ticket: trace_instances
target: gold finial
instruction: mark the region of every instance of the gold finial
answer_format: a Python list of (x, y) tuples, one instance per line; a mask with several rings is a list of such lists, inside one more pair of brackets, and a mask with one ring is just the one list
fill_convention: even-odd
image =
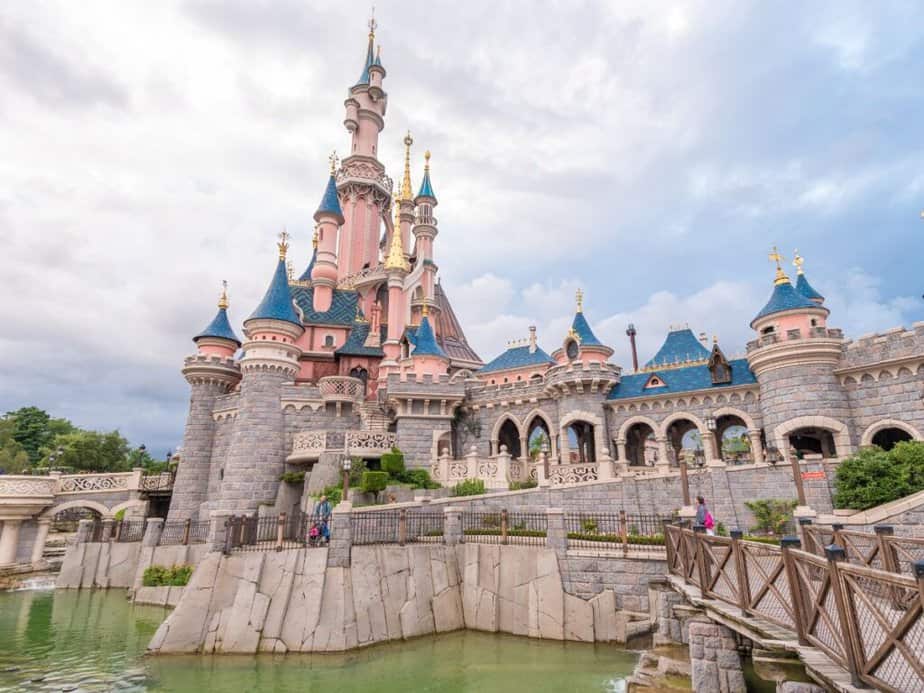
[(227, 309), (229, 306), (229, 301), (227, 293), (227, 280), (222, 280), (222, 292), (218, 304), (218, 309)]
[(425, 302), (422, 306), (422, 310), (421, 312), (423, 317), (427, 317), (429, 314), (429, 305)]
[(716, 345), (717, 345), (718, 341), (717, 335), (714, 334), (713, 337), (713, 344)]
[(400, 194), (400, 200), (411, 200), (413, 197), (410, 173), (410, 148), (413, 143), (413, 139), (409, 130), (403, 140), (405, 147), (405, 159), (404, 174)]
[(781, 264), (782, 257), (779, 253), (776, 246), (774, 246), (768, 258), (776, 263), (776, 269), (775, 284), (778, 285), (788, 283), (789, 279), (783, 270)]
[(576, 292), (576, 309), (578, 313), (583, 313), (583, 291), (579, 288)]
[(330, 174), (332, 177), (335, 173), (338, 161), (337, 157), (336, 150), (332, 150), (332, 151), (329, 157), (330, 170)]
[(287, 251), (289, 246), (288, 243), (289, 235), (285, 229), (279, 234), (280, 241), (277, 244), (279, 252), (279, 256), (280, 260), (285, 260)]
[(370, 32), (369, 33), (369, 37), (370, 39), (374, 38), (375, 34), (375, 29), (377, 28), (377, 24), (375, 20), (374, 14), (375, 10), (375, 6), (373, 4), (371, 11), (371, 15), (368, 24)]
[(425, 171), (429, 173), (429, 161), (431, 157), (431, 152), (428, 150), (426, 150), (424, 155), (425, 159)]
[(399, 269), (405, 271), (409, 271), (409, 266), (404, 254), (400, 228), (396, 226), (392, 232), (392, 239), (388, 255), (383, 266), (386, 270), (393, 269)]
[(799, 255), (798, 250), (795, 250), (794, 253), (793, 265), (797, 268), (797, 274), (800, 275), (804, 274), (803, 267), (804, 262), (804, 258)]
[(312, 244), (315, 251), (318, 247), (319, 241), (319, 231), (317, 227), (316, 227), (313, 234)]

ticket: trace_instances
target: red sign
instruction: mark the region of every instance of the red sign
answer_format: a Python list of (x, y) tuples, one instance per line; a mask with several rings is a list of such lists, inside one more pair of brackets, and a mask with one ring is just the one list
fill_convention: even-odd
[(821, 480), (825, 479), (825, 471), (806, 471), (801, 473), (802, 480)]

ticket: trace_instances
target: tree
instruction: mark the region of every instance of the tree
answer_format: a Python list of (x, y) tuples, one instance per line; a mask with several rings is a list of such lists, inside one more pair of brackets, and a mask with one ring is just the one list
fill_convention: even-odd
[(37, 463), (43, 456), (43, 449), (49, 447), (56, 436), (71, 433), (77, 430), (67, 419), (51, 418), (47, 412), (34, 406), (28, 406), (7, 413), (2, 420), (13, 422), (13, 437), (27, 454), (31, 464)]
[[(915, 488), (909, 484), (909, 467), (896, 461), (892, 454), (884, 451), (878, 447), (874, 446), (861, 449), (859, 453), (842, 461), (836, 472), (834, 505), (838, 508), (848, 508), (862, 510), (891, 501), (913, 492)], [(904, 448), (897, 453), (901, 459), (914, 459), (914, 451)], [(912, 444), (924, 449), (924, 444), (918, 442)], [(898, 443), (893, 450), (906, 445), (906, 443)]]
[(19, 474), (27, 470), (30, 465), (30, 461), (28, 455), (20, 443), (14, 438), (15, 422), (12, 418), (0, 418), (0, 473), (13, 474)]
[(383, 471), (366, 471), (362, 473), (361, 490), (366, 493), (373, 493), (377, 504), (379, 493), (384, 490), (388, 483), (389, 477), (388, 473)]
[(53, 450), (61, 449), (61, 453), (56, 457), (55, 464), (71, 467), (78, 470), (101, 472), (129, 471), (132, 467), (129, 458), (129, 443), (116, 431), (105, 433), (79, 430), (75, 432), (57, 436), (54, 440), (51, 448), (46, 450), (46, 460)]

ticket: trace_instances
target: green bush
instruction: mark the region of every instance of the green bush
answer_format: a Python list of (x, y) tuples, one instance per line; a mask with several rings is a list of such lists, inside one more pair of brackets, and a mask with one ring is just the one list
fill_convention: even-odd
[(479, 479), (467, 479), (456, 484), (452, 490), (452, 496), (467, 496), (480, 495), (486, 493), (484, 481)]
[(792, 519), (792, 512), (797, 504), (797, 500), (781, 499), (763, 499), (752, 501), (745, 501), (745, 506), (754, 514), (756, 522), (755, 531), (778, 535), (784, 533), (786, 526)]
[(125, 516), (126, 509), (124, 508), (115, 513), (114, 518), (117, 521), (123, 521)]
[(315, 499), (319, 499), (322, 495), (327, 497), (329, 504), (333, 507), (339, 503), (342, 499), (342, 485), (332, 485), (324, 488), (321, 493), (313, 496)]
[(855, 455), (842, 461), (836, 472), (834, 504), (836, 508), (848, 508), (863, 510), (895, 500), (924, 488), (924, 443), (913, 441), (897, 443), (894, 448), (887, 452), (878, 447), (863, 448)]
[(535, 479), (531, 479), (526, 481), (515, 481), (509, 482), (508, 488), (512, 491), (519, 490), (523, 490), (528, 489), (535, 488), (539, 485)]
[(303, 484), (305, 479), (305, 471), (286, 471), (280, 477), (280, 481), (289, 484)]
[(414, 488), (421, 489), (432, 489), (441, 488), (440, 484), (432, 480), (428, 471), (424, 469), (414, 469), (401, 472), (392, 476), (398, 482), (409, 484)]
[(393, 447), (390, 452), (382, 454), (381, 459), (381, 469), (392, 477), (396, 477), (405, 471), (404, 455), (397, 447)]
[(379, 494), (387, 486), (389, 479), (388, 473), (383, 471), (365, 471), (362, 475), (360, 488), (363, 492), (374, 494), (377, 503)]
[(169, 567), (156, 565), (152, 565), (145, 570), (143, 574), (143, 586), (149, 587), (164, 586), (185, 586), (188, 582), (193, 571), (193, 566), (189, 565), (177, 565)]
[[(569, 532), (567, 535), (569, 539), (582, 540), (609, 543), (622, 543), (622, 537), (618, 534), (601, 534), (594, 531), (583, 531), (581, 532)], [(627, 536), (627, 543), (635, 545), (652, 545), (656, 546), (665, 544), (664, 535), (660, 534), (650, 535), (642, 535), (629, 533)]]

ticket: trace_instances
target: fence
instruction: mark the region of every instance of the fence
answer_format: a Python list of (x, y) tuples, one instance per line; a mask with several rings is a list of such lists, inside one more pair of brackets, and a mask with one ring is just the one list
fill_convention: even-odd
[(164, 523), (160, 538), (158, 542), (159, 545), (184, 545), (204, 543), (208, 537), (209, 527), (209, 521), (205, 521), (193, 522), (188, 519), (184, 521), (173, 521)]
[(832, 543), (844, 547), (848, 563), (903, 574), (913, 574), (915, 561), (924, 560), (924, 539), (898, 536), (894, 535), (892, 526), (883, 525), (877, 526), (874, 533), (845, 530), (838, 524), (828, 528), (805, 523), (802, 527), (804, 550), (819, 556), (824, 556), (824, 548)]
[(669, 515), (657, 515), (653, 514), (631, 515), (622, 510), (617, 513), (565, 514), (565, 528), (570, 548), (598, 548), (621, 549), (624, 554), (632, 552), (659, 550), (663, 547), (665, 542), (663, 524), (673, 518)]
[(319, 541), (310, 540), (308, 533), (312, 518), (302, 512), (289, 514), (285, 513), (269, 516), (233, 516), (228, 519), (225, 526), (225, 554), (234, 551), (279, 551), (284, 549), (309, 547), (321, 545)]
[(352, 545), (424, 543), (443, 543), (444, 512), (440, 512), (407, 510), (403, 508), (399, 510), (372, 512), (353, 512), (351, 519)]
[(495, 513), (481, 512), (462, 512), (463, 541), (469, 543), (512, 544), (545, 546), (548, 527), (548, 515), (543, 513), (509, 512), (505, 509)]
[(123, 520), (115, 522), (113, 532), (113, 540), (116, 542), (130, 542), (141, 541), (145, 530), (145, 520)]
[[(924, 560), (913, 563), (914, 578), (847, 562), (847, 549), (836, 545), (827, 546), (824, 558), (798, 549), (799, 541), (794, 537), (785, 538), (780, 547), (742, 540), (740, 532), (733, 532), (731, 538), (710, 536), (678, 526), (665, 527), (669, 572), (700, 588), (701, 595), (737, 606), (747, 615), (760, 617), (793, 631), (801, 643), (816, 646), (851, 673), (855, 685), (867, 684), (886, 691), (924, 691)], [(847, 537), (856, 540), (856, 553), (874, 562), (873, 549), (855, 537)]]

